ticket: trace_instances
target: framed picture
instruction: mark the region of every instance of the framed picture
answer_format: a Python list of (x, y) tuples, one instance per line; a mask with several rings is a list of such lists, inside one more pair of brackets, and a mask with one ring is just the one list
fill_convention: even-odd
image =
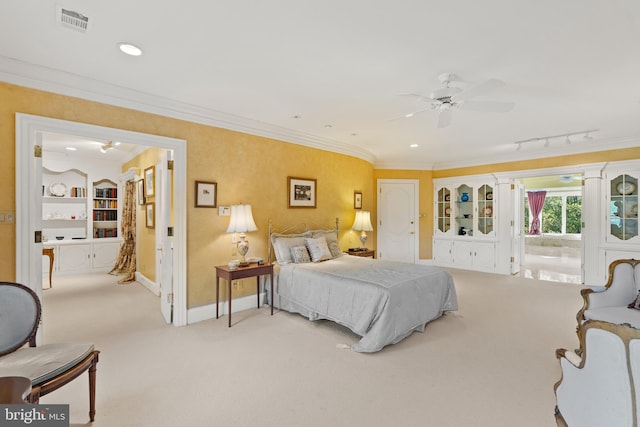
[(151, 203), (147, 203), (145, 207), (146, 211), (146, 227), (149, 228), (153, 229), (155, 226), (155, 213), (154, 202), (149, 202)]
[(146, 202), (145, 189), (145, 185), (144, 187), (145, 180), (140, 178), (137, 182), (137, 186), (138, 204), (143, 206)]
[(362, 209), (362, 194), (363, 193), (355, 191), (357, 192), (354, 192), (354, 209)]
[(151, 165), (151, 167), (144, 169), (144, 179), (145, 181), (144, 186), (146, 191), (145, 194), (146, 197), (154, 197), (155, 179), (155, 167)]
[(195, 207), (204, 207), (215, 208), (217, 205), (217, 183), (213, 182), (208, 182), (196, 181), (195, 184), (196, 197), (195, 202)]
[(316, 208), (316, 180), (304, 178), (288, 177), (288, 208)]

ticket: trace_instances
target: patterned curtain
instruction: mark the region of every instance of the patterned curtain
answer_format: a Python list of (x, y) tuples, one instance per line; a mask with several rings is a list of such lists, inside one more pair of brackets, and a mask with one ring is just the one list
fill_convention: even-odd
[(531, 227), (530, 225), (529, 235), (541, 235), (540, 224), (540, 216), (544, 203), (546, 195), (546, 191), (540, 191), (534, 192), (528, 191), (527, 194), (531, 213), (530, 215)]
[(121, 223), (121, 231), (124, 240), (120, 248), (119, 254), (113, 269), (108, 273), (113, 275), (126, 274), (126, 276), (118, 281), (119, 284), (129, 283), (135, 281), (136, 263), (136, 187), (134, 181), (127, 181), (125, 188), (125, 193), (123, 201), (123, 207)]

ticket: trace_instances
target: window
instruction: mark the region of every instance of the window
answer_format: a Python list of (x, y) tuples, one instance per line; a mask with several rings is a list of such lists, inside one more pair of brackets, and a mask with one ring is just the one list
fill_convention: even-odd
[[(546, 197), (541, 216), (541, 227), (542, 233), (549, 234), (581, 234), (581, 207), (582, 197), (578, 192), (564, 193), (554, 193), (548, 192)], [(525, 195), (525, 216), (524, 220), (525, 228), (525, 232), (528, 232), (530, 225), (530, 211), (527, 197)]]

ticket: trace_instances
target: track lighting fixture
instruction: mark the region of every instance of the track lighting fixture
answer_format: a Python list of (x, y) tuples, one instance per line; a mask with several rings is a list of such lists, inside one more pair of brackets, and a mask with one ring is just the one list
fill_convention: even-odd
[(589, 130), (553, 135), (546, 136), (533, 138), (528, 139), (514, 142), (517, 146), (515, 151), (520, 151), (523, 144), (534, 142), (544, 141), (544, 146), (545, 148), (549, 147), (552, 139), (557, 139), (564, 138), (566, 146), (570, 144), (575, 140), (571, 140), (570, 137), (584, 134), (583, 139), (586, 140), (591, 140), (594, 138), (589, 134), (599, 131), (599, 129), (591, 129)]

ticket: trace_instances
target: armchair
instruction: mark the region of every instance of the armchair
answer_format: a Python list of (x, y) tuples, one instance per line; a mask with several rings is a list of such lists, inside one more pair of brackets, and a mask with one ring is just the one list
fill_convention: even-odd
[(604, 287), (598, 290), (590, 288), (580, 291), (584, 301), (582, 309), (577, 313), (578, 326), (588, 320), (599, 320), (619, 324), (627, 323), (636, 328), (640, 328), (640, 310), (628, 308), (629, 304), (633, 303), (637, 297), (640, 289), (640, 260), (630, 259), (623, 259), (612, 262), (609, 268), (609, 275), (608, 280)]
[(557, 425), (563, 427), (635, 426), (640, 402), (640, 386), (636, 390), (636, 385), (640, 379), (640, 331), (630, 326), (590, 320), (581, 325), (578, 332), (584, 345), (582, 357), (573, 352), (563, 349), (556, 350), (556, 355), (560, 361), (562, 374), (560, 379), (554, 386), (557, 402), (555, 414)]
[(31, 382), (31, 390), (27, 398), (28, 402), (36, 405), (41, 397), (63, 386), (87, 371), (89, 376), (89, 417), (92, 422), (95, 416), (95, 382), (99, 351), (95, 349), (93, 344), (68, 344), (58, 343), (36, 346), (35, 337), (41, 316), (41, 304), (36, 294), (29, 288), (21, 284), (9, 282), (0, 282), (0, 377), (27, 377)]

